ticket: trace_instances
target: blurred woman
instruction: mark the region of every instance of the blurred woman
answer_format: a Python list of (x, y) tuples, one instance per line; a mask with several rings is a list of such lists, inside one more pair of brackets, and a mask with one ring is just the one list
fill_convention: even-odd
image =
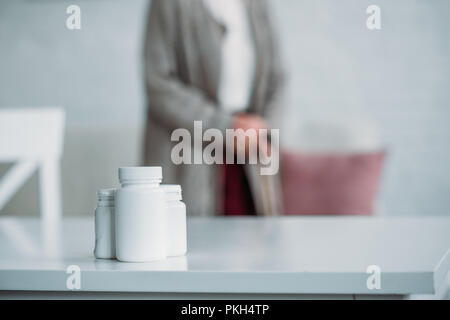
[(190, 215), (243, 214), (274, 215), (280, 213), (280, 195), (278, 176), (262, 176), (256, 173), (255, 166), (231, 164), (218, 165), (196, 164), (175, 165), (171, 160), (171, 150), (174, 145), (170, 138), (173, 131), (178, 128), (188, 129), (192, 135), (194, 121), (202, 121), (203, 130), (214, 128), (221, 130), (225, 137), (225, 129), (257, 129), (267, 128), (275, 116), (280, 114), (282, 85), (282, 74), (269, 10), (265, 0), (152, 0), (145, 41), (145, 69), (148, 112), (145, 146), (145, 165), (162, 165), (164, 182), (181, 184), (188, 211)]

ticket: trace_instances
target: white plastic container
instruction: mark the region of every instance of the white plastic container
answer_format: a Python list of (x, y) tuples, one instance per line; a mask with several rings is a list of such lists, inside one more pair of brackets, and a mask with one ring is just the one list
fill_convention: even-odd
[(128, 262), (147, 262), (166, 258), (166, 208), (165, 193), (160, 185), (162, 178), (162, 171), (161, 167), (123, 167), (119, 169), (119, 179), (122, 187), (116, 191), (115, 203), (116, 207), (116, 255), (118, 260)]
[(115, 195), (115, 189), (101, 189), (97, 191), (98, 200), (97, 207), (95, 211), (95, 245), (94, 254), (96, 258), (107, 259), (112, 259), (116, 257), (115, 242), (115, 205), (114, 201)]
[(185, 255), (187, 250), (186, 220), (186, 207), (182, 200), (182, 190), (180, 185), (162, 185), (163, 190), (166, 192), (167, 216), (167, 256), (178, 256)]

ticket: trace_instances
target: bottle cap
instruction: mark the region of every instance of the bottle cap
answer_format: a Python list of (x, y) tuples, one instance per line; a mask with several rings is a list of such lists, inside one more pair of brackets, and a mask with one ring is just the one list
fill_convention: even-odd
[(153, 180), (162, 180), (162, 168), (159, 166), (150, 166), (146, 167), (119, 167), (119, 180), (122, 184), (122, 182), (137, 182)]
[(115, 193), (116, 189), (112, 188), (108, 188), (106, 189), (99, 189), (97, 192), (98, 201), (99, 200), (108, 200), (113, 201), (115, 197)]

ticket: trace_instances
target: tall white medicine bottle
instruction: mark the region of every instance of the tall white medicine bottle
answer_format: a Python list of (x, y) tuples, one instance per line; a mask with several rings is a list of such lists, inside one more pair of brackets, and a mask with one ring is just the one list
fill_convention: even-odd
[(145, 262), (163, 259), (167, 257), (166, 248), (166, 204), (165, 193), (160, 185), (162, 178), (162, 171), (161, 167), (121, 167), (119, 170), (119, 180), (121, 184), (121, 188), (116, 191), (115, 203), (116, 211), (116, 256), (118, 260), (128, 262)]
[(185, 255), (187, 250), (186, 213), (186, 206), (182, 201), (182, 190), (180, 185), (163, 184), (161, 186), (166, 193), (167, 215), (167, 256), (178, 256)]
[(97, 193), (98, 200), (96, 209), (95, 210), (95, 245), (94, 254), (96, 258), (105, 259), (112, 259), (116, 257), (115, 242), (115, 206), (114, 208), (115, 189), (100, 189)]

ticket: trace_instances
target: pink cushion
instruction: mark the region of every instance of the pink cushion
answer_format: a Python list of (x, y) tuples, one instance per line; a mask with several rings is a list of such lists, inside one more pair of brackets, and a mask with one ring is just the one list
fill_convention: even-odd
[(320, 215), (324, 214), (335, 215), (368, 215), (373, 213), (374, 201), (378, 187), (385, 152), (353, 154), (307, 154), (288, 152), (283, 152), (281, 156), (281, 176), (283, 192), (284, 212), (288, 215)]

